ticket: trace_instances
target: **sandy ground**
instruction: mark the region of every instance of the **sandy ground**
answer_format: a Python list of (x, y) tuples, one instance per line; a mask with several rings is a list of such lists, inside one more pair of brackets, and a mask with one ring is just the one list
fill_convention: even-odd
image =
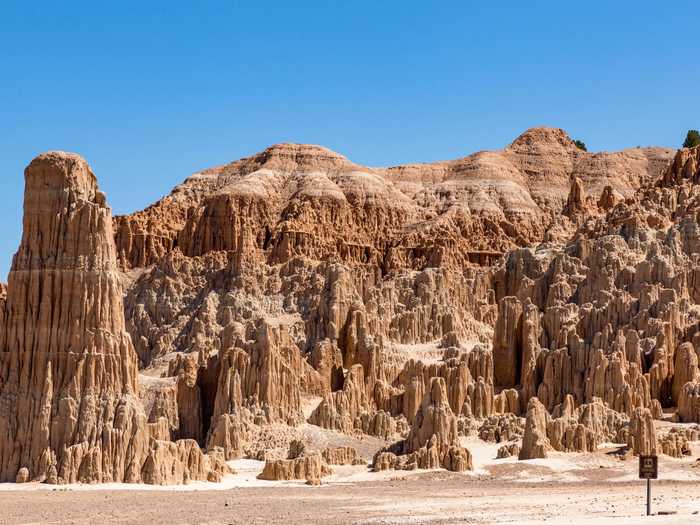
[(334, 467), (335, 472), (319, 487), (310, 487), (301, 482), (272, 482), (257, 480), (256, 476), (262, 470), (263, 462), (244, 459), (230, 463), (238, 471), (219, 484), (197, 482), (184, 487), (154, 487), (139, 485), (75, 485), (56, 487), (39, 484), (0, 484), (0, 524), (54, 523), (253, 524), (281, 523), (366, 524), (424, 523), (429, 524), (465, 523), (470, 524), (510, 523), (519, 524), (545, 523), (566, 525), (597, 524), (625, 525), (641, 523), (666, 524), (700, 523), (700, 467), (693, 456), (685, 459), (660, 458), (660, 480), (653, 482), (653, 516), (645, 517), (645, 484), (637, 479), (637, 458), (620, 459), (611, 445), (594, 454), (555, 454), (546, 459), (520, 462), (514, 458), (495, 460), (497, 445), (472, 440), (465, 443), (473, 453), (474, 472), (457, 474), (441, 471), (391, 472), (372, 473), (364, 466)]

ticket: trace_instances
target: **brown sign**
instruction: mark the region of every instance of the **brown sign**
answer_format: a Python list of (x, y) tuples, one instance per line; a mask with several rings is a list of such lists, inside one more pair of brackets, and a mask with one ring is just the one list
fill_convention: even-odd
[(658, 456), (649, 456), (639, 455), (639, 479), (657, 479), (658, 475)]

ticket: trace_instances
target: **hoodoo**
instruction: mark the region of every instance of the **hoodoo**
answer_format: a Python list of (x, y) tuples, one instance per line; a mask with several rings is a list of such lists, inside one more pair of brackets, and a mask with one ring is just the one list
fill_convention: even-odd
[[(154, 460), (163, 458), (163, 452), (153, 453), (157, 443), (149, 438), (148, 422), (137, 395), (137, 357), (125, 327), (123, 293), (117, 266), (111, 212), (87, 162), (75, 153), (49, 152), (35, 158), (25, 170), (23, 237), (11, 267), (5, 302), (1, 305), (4, 319), (0, 332), (0, 481), (15, 481), (21, 470), (21, 477), (51, 483), (76, 482), (140, 482), (143, 478), (141, 469), (152, 470)], [(176, 454), (167, 460), (179, 464), (179, 468), (172, 468), (170, 477), (159, 482), (181, 482), (188, 478), (206, 478), (209, 473), (208, 459), (197, 449), (194, 453)], [(190, 470), (192, 460), (198, 454), (202, 464)], [(182, 478), (176, 479), (172, 472), (180, 472)]]

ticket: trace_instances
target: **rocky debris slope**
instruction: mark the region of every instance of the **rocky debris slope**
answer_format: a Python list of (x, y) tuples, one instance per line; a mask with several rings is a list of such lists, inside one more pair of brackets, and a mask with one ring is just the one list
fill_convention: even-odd
[(111, 212), (87, 163), (77, 155), (52, 151), (35, 158), (25, 170), (24, 233), (13, 262), (8, 285), (3, 294), (0, 333), (0, 481), (35, 480), (52, 483), (95, 482), (183, 483), (193, 479), (216, 479), (228, 469), (222, 461), (203, 455), (195, 441), (171, 443), (151, 439), (144, 410), (138, 396), (138, 361), (125, 326), (123, 296), (113, 236)]

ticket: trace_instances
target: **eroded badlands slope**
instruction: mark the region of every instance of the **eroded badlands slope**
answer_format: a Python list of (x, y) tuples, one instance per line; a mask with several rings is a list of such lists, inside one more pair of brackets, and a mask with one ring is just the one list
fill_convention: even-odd
[[(357, 453), (344, 449), (315, 450), (299, 440), (298, 428), (309, 427), (355, 436), (370, 435), (386, 443), (372, 461), (374, 469), (430, 467), (466, 470), (473, 464), (463, 438), (470, 435), (504, 443), (498, 456), (543, 457), (551, 451), (592, 451), (604, 442), (624, 443), (634, 453), (656, 451), (676, 456), (687, 453), (687, 441), (698, 437), (692, 428), (657, 431), (653, 420), (700, 421), (699, 348), (696, 277), (700, 245), (697, 240), (698, 150), (640, 149), (593, 154), (580, 151), (561, 129), (539, 128), (527, 131), (501, 152), (483, 152), (455, 161), (377, 169), (366, 168), (322, 147), (286, 144), (274, 146), (257, 155), (193, 175), (168, 196), (140, 213), (114, 218), (113, 288), (125, 297), (111, 300), (123, 313), (129, 352), (132, 344), (142, 373), (119, 391), (135, 392), (154, 441), (187, 440), (227, 459), (247, 456), (268, 460), (263, 477), (318, 479), (330, 471), (329, 464), (357, 461)], [(10, 314), (16, 277), (11, 277), (6, 299), (4, 334), (11, 332)], [(3, 335), (3, 356), (23, 349), (16, 338)], [(79, 301), (93, 317), (92, 302)]]
[(124, 323), (123, 295), (113, 238), (111, 212), (89, 166), (80, 156), (53, 151), (35, 158), (25, 171), (24, 230), (22, 241), (13, 262), (8, 285), (0, 298), (0, 460), (0, 481), (45, 481), (49, 483), (92, 482), (120, 482), (181, 483), (190, 479), (215, 479), (228, 470), (222, 461), (204, 456), (195, 440), (159, 441), (156, 429), (149, 425), (138, 397), (138, 361)]

